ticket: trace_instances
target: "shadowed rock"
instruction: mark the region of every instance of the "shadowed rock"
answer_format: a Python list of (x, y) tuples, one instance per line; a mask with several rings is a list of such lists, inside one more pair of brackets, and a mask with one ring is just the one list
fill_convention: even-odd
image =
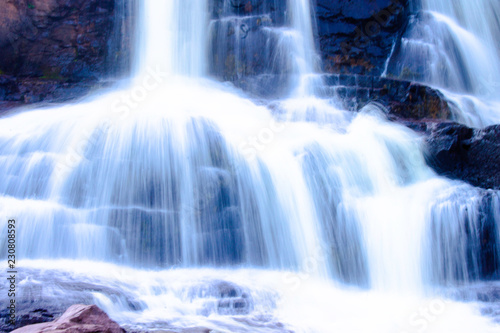
[(430, 129), (430, 133), (426, 140), (427, 155), (426, 156), (427, 163), (439, 174), (454, 179), (462, 180), (475, 186), (490, 189), (500, 189), (500, 125), (496, 125), (481, 129), (476, 130), (456, 123), (445, 122), (431, 125)]

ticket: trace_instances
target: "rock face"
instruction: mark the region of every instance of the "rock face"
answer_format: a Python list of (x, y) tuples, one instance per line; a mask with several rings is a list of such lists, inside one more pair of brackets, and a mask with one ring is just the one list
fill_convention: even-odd
[(73, 305), (67, 309), (65, 313), (58, 319), (52, 322), (26, 326), (15, 330), (12, 332), (19, 333), (48, 333), (52, 332), (65, 333), (74, 333), (72, 332), (85, 333), (99, 332), (106, 333), (124, 333), (125, 331), (115, 322), (108, 317), (107, 314), (95, 305)]
[(358, 0), (342, 1), (318, 0), (316, 8), (318, 27), (318, 35), (320, 50), (323, 62), (324, 70), (331, 73), (342, 73), (379, 75), (383, 72), (385, 62), (388, 57), (395, 42), (400, 36), (406, 25), (411, 7), (408, 0)]
[[(282, 27), (288, 24), (290, 20), (288, 13), (286, 0), (210, 0), (211, 21), (209, 29), (209, 65), (211, 74), (223, 81), (230, 81), (244, 90), (259, 97), (279, 97), (287, 93), (293, 62)], [(317, 24), (316, 39), (324, 72), (338, 74), (359, 75), (379, 77), (392, 50), (404, 30), (411, 10), (407, 0), (360, 0), (340, 1), (318, 0), (314, 9)]]
[(426, 159), (428, 164), (438, 173), (449, 178), (462, 180), (476, 186), (488, 189), (500, 189), (500, 125), (496, 125), (479, 130), (475, 130), (460, 124), (445, 122), (432, 125), (430, 128), (430, 133), (426, 141), (427, 153)]
[(12, 105), (27, 104), (36, 102), (66, 99), (85, 93), (90, 82), (95, 82), (109, 76), (114, 77), (130, 68), (130, 47), (133, 28), (132, 11), (134, 5), (130, 1), (120, 0), (0, 0), (0, 50), (0, 101), (0, 109)]
[(120, 0), (0, 0), (2, 11), (0, 15), (0, 47), (3, 51), (0, 55), (0, 68), (1, 74), (15, 75), (17, 77), (34, 77), (52, 79), (63, 81), (77, 81), (100, 78), (115, 71), (117, 67), (124, 66), (127, 59), (128, 47), (126, 34), (119, 33), (123, 24), (128, 24), (123, 6)]

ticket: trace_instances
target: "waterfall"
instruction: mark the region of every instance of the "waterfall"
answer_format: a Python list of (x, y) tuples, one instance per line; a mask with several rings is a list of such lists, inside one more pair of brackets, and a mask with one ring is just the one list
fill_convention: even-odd
[(309, 0), (289, 0), (289, 5), (292, 15), (292, 32), (293, 40), (290, 44), (289, 50), (291, 49), (296, 60), (296, 67), (295, 72), (299, 79), (295, 86), (294, 95), (303, 98), (312, 95), (321, 83), (321, 80), (315, 75), (318, 67), (319, 58), (315, 51), (313, 36), (312, 14)]
[(273, 98), (294, 96), (303, 98), (313, 96), (323, 84), (319, 70), (320, 59), (315, 50), (313, 34), (313, 18), (314, 14), (311, 9), (310, 0), (285, 0), (250, 2), (226, 0), (212, 1), (211, 10), (212, 14), (209, 26), (210, 64), (212, 74), (223, 79), (239, 82), (248, 91)]
[(184, 1), (178, 0), (157, 2), (154, 6), (147, 2), (141, 3), (141, 13), (139, 20), (143, 29), (140, 29), (140, 36), (138, 40), (138, 54), (134, 68), (138, 76), (145, 73), (148, 68), (160, 72), (164, 75), (180, 75), (194, 77), (200, 77), (206, 74), (205, 63), (206, 54), (205, 49), (207, 43), (205, 29), (207, 22), (207, 3), (203, 0)]
[(385, 75), (419, 81), (442, 89), (450, 101), (457, 121), (476, 127), (481, 127), (496, 123), (500, 120), (499, 103), (500, 84), (497, 79), (500, 75), (500, 49), (497, 44), (497, 37), (500, 32), (500, 25), (498, 19), (500, 12), (500, 4), (493, 0), (456, 1), (448, 0), (430, 1), (424, 0), (422, 4), (422, 10), (411, 18), (408, 27), (397, 48), (388, 61)]
[[(421, 137), (406, 127), (387, 121), (383, 108), (373, 103), (354, 115), (314, 96), (317, 59), (314, 49), (310, 4), (308, 0), (287, 1), (287, 16), (275, 32), (283, 38), (268, 38), (288, 50), (294, 61), (281, 64), (292, 78), (285, 98), (268, 102), (255, 101), (237, 89), (209, 78), (209, 33), (219, 23), (210, 22), (208, 1), (148, 1), (142, 2), (134, 73), (129, 86), (98, 92), (77, 103), (13, 113), (0, 119), (0, 212), (0, 232), (6, 236), (7, 217), (17, 219), (17, 254), (23, 265), (25, 296), (38, 286), (49, 284), (47, 295), (65, 295), (97, 303), (121, 323), (136, 328), (185, 328), (206, 326), (232, 332), (275, 332), (387, 331), (396, 325), (396, 318), (411, 318), (422, 302), (446, 302), (448, 316), (430, 331), (495, 332), (490, 323), (467, 305), (442, 299), (446, 288), (495, 277), (498, 260), (498, 194), (437, 176), (425, 163)], [(486, 250), (482, 241), (486, 233), (494, 246)], [(359, 313), (373, 320), (358, 321)], [(0, 247), (6, 248), (6, 238), (0, 238)]]

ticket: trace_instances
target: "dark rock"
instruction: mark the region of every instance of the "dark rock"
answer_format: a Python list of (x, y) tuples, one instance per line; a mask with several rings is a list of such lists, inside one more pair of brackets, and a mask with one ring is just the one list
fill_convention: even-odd
[(358, 110), (371, 101), (376, 101), (388, 108), (389, 115), (392, 119), (401, 121), (408, 120), (448, 120), (452, 117), (450, 105), (443, 95), (437, 90), (421, 84), (401, 80), (364, 75), (332, 74), (328, 74), (323, 76), (325, 83), (334, 87), (332, 90), (323, 90), (323, 96), (328, 98), (335, 97), (340, 98), (344, 108), (354, 111)]
[[(398, 117), (406, 119), (437, 119), (446, 120), (451, 118), (451, 110), (449, 105), (442, 93), (437, 90), (420, 84), (414, 83), (407, 85), (407, 83), (403, 83), (398, 87), (402, 91), (387, 91), (391, 95), (395, 94), (400, 96), (403, 95), (405, 96), (403, 100), (393, 100), (388, 103), (392, 114)], [(404, 81), (392, 81), (395, 82), (406, 82)]]
[(409, 0), (363, 0), (339, 1), (317, 0), (316, 13), (318, 24), (318, 35), (320, 50), (323, 62), (324, 70), (331, 73), (342, 73), (359, 74), (380, 75), (384, 68), (385, 62), (391, 52), (393, 46), (399, 38), (406, 25), (410, 7)]
[[(66, 0), (62, 1), (50, 0), (20, 0), (16, 1), (0, 0), (1, 11), (0, 16), (0, 74), (15, 77), (9, 90), (0, 91), (0, 98), (4, 101), (0, 104), (0, 108), (8, 102), (17, 102), (21, 104), (27, 104), (73, 98), (75, 92), (79, 95), (88, 91), (87, 86), (106, 77), (114, 77), (128, 71), (130, 64), (130, 50), (133, 27), (131, 12), (134, 6), (132, 2), (121, 0)], [(82, 92), (71, 89), (67, 90), (68, 86), (60, 86), (64, 83), (75, 86), (83, 86)], [(38, 86), (39, 92), (31, 93), (33, 85)], [(34, 84), (34, 79), (40, 79), (40, 84)]]
[[(30, 1), (24, 0), (16, 1), (0, 0), (0, 5), (4, 9), (0, 15), (0, 46), (2, 50), (0, 57), (0, 69), (2, 73), (22, 77), (39, 77), (56, 79), (66, 81), (79, 81), (99, 78), (114, 72), (117, 67), (124, 66), (123, 61), (129, 61), (124, 54), (128, 54), (130, 43), (126, 43), (127, 38), (122, 38), (122, 34), (130, 34), (131, 21), (125, 19), (121, 0), (86, 0), (46, 1), (38, 0)], [(115, 29), (115, 25), (121, 28), (122, 20), (128, 22), (128, 28), (121, 32)], [(110, 43), (113, 39), (120, 40), (120, 48), (115, 49), (116, 44)], [(121, 57), (116, 58), (114, 53), (121, 53)], [(124, 60), (117, 63), (117, 59)]]
[(51, 332), (70, 333), (74, 332), (85, 333), (99, 332), (108, 333), (121, 333), (125, 332), (119, 325), (108, 317), (107, 314), (95, 305), (73, 305), (67, 309), (61, 317), (52, 322), (36, 324), (27, 326), (15, 330), (12, 332), (21, 333), (32, 333)]
[(51, 79), (31, 78), (17, 77), (4, 75), (0, 75), (0, 114), (4, 113), (13, 108), (35, 103), (60, 103), (83, 96), (91, 90), (100, 87), (104, 87), (108, 84), (104, 81), (100, 82), (91, 82), (87, 81), (77, 82), (67, 82)]
[(500, 212), (496, 212), (495, 209), (500, 209), (494, 201), (495, 200), (500, 200), (500, 198), (491, 192), (493, 191), (487, 191), (483, 197), (480, 204), (478, 213), (479, 221), (478, 235), (480, 240), (479, 248), (479, 278), (483, 280), (497, 280), (500, 273), (499, 243), (499, 230), (497, 224), (497, 216)]
[[(261, 97), (281, 97), (287, 90), (293, 70), (293, 62), (290, 58), (290, 53), (284, 44), (286, 40), (279, 28), (289, 23), (290, 19), (287, 15), (287, 1), (247, 0), (211, 0), (210, 11), (212, 18), (209, 35), (210, 40), (209, 55), (210, 73), (219, 79), (232, 82), (244, 90)], [(316, 36), (324, 71), (331, 73), (350, 74), (346, 76), (336, 77), (342, 85), (352, 85), (352, 74), (377, 76), (381, 74), (392, 49), (405, 27), (409, 13), (408, 0), (368, 0), (334, 1), (318, 0), (315, 10), (318, 25)], [(357, 105), (349, 101), (347, 104)]]
[(426, 140), (426, 147), (427, 153), (426, 158), (427, 162), (438, 174), (446, 176), (453, 179), (459, 179), (478, 187), (489, 189), (500, 189), (500, 125), (491, 126), (484, 129), (475, 130), (459, 124), (448, 122), (443, 122), (431, 126), (430, 134)]

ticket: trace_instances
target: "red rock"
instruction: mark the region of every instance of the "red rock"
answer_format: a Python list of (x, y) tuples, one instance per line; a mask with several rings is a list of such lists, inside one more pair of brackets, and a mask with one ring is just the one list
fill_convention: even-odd
[(115, 322), (109, 318), (107, 314), (95, 305), (84, 305), (78, 304), (69, 307), (63, 315), (58, 319), (52, 322), (30, 325), (14, 330), (13, 333), (99, 333), (124, 333), (125, 331)]

